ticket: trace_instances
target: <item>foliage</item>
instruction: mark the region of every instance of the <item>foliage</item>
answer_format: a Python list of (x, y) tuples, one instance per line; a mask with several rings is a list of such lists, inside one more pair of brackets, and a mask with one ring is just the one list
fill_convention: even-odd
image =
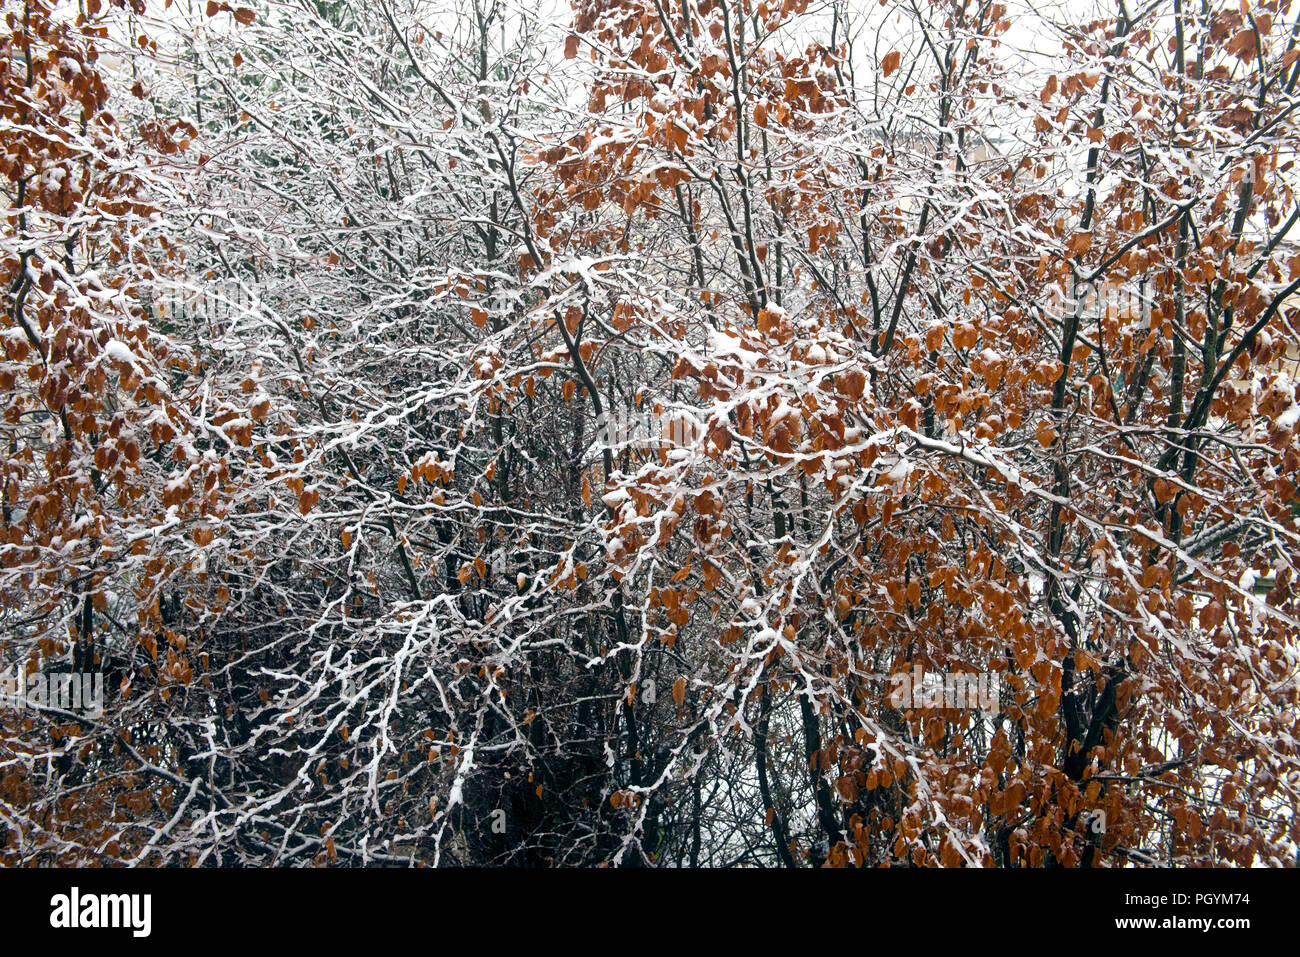
[[(0, 713), (0, 861), (242, 864), (952, 866), (1292, 865), (1297, 851), (1297, 529), (1296, 220), (1297, 15), (1288, 0), (1186, 7), (1178, 0), (1057, 20), (987, 0), (868, 5), (837, 0), (576, 0), (568, 18), (498, 0), (170, 5), (164, 13), (91, 3), (75, 21), (34, 0), (7, 7), (1, 136), (10, 204), (0, 248), (6, 290), (0, 664), (36, 671), (102, 669), (109, 679), (102, 717), (35, 708)], [(991, 678), (997, 708), (927, 707), (892, 694), (916, 672)]]

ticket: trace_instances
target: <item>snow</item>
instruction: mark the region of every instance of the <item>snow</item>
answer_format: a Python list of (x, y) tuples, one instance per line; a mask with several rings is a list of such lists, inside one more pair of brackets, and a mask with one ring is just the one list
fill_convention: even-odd
[[(1254, 593), (1268, 565), (1286, 587), (1297, 544), (1271, 481), (1290, 477), (1299, 412), (1290, 365), (1240, 356), (1243, 421), (1215, 405), (1189, 486), (1205, 492), (1176, 537), (1145, 494), (1167, 442), (1168, 355), (1153, 356), (1146, 400), (1123, 435), (1108, 409), (1069, 402), (1060, 446), (1044, 449), (1033, 434), (1050, 407), (1054, 375), (983, 394), (1002, 367), (1024, 376), (1059, 366), (1051, 288), (1071, 285), (1060, 242), (1077, 227), (1072, 191), (1093, 185), (1101, 218), (1088, 262), (1099, 264), (1181, 201), (1161, 188), (1203, 199), (1187, 215), (1199, 242), (1223, 231), (1214, 196), (1261, 149), (1206, 114), (1188, 114), (1188, 148), (1141, 128), (1137, 106), (1165, 131), (1176, 101), (1158, 96), (1159, 72), (1081, 48), (1049, 65), (1070, 87), (1060, 95), (1086, 122), (1102, 93), (1076, 81), (1114, 74), (1105, 132), (1133, 133), (1084, 184), (1088, 133), (997, 129), (1037, 114), (1041, 75), (1011, 74), (937, 126), (934, 97), (897, 97), (868, 69), (862, 98), (784, 117), (780, 79), (824, 73), (814, 17), (719, 48), (703, 16), (687, 57), (739, 54), (749, 72), (741, 95), (774, 111), (769, 132), (733, 122), (730, 92), (698, 120), (699, 93), (667, 44), (663, 71), (608, 58), (637, 48), (647, 31), (587, 44), (569, 65), (546, 34), (574, 30), (572, 18), (543, 18), (488, 50), (495, 81), (450, 83), (430, 97), (365, 18), (320, 18), (306, 5), (270, 0), (252, 30), (180, 37), (203, 55), (86, 66), (110, 74), (141, 65), (159, 97), (138, 101), (107, 77), (128, 130), (196, 87), (230, 94), (195, 142), (211, 161), (155, 160), (151, 150), (103, 151), (71, 121), (69, 143), (101, 186), (130, 186), (118, 170), (139, 171), (162, 214), (116, 211), (89, 198), (10, 237), (3, 259), (28, 264), (40, 337), (57, 344), (60, 305), (76, 318), (47, 374), (104, 380), (102, 402), (80, 403), (65, 490), (44, 484), (62, 425), (27, 380), (15, 386), (22, 408), (14, 521), (59, 520), (0, 540), (0, 591), (17, 596), (15, 656), (66, 626), (60, 589), (84, 579), (113, 594), (97, 628), (108, 656), (174, 594), (185, 596), (197, 678), (154, 757), (182, 782), (172, 809), (144, 808), (138, 830), (174, 862), (309, 865), (327, 832), (349, 863), (372, 848), (411, 848), (412, 859), (511, 862), (540, 832), (511, 814), (506, 835), (485, 835), (484, 815), (528, 801), (548, 828), (536, 848), (563, 864), (593, 864), (613, 846), (632, 860), (668, 781), (701, 784), (730, 810), (699, 821), (707, 860), (771, 864), (749, 723), (770, 707), (770, 769), (798, 849), (828, 846), (803, 772), (800, 695), (808, 695), (826, 746), (844, 732), (841, 769), (901, 761), (910, 769), (893, 789), (924, 835), (982, 862), (972, 791), (994, 785), (982, 727), (951, 749), (884, 720), (874, 697), (900, 656), (985, 669), (1063, 660), (1061, 596), (1102, 667), (1126, 662), (1140, 707), (1124, 717), (1126, 741), (1160, 741), (1160, 720), (1203, 707), (1225, 755), (1245, 753), (1283, 781), (1294, 740), (1259, 728), (1285, 705), (1297, 653), (1288, 609)], [(1284, 188), (1257, 197), (1232, 273), (1265, 259), (1240, 302), (1280, 291), (1288, 262), (1255, 240), (1281, 230)], [(1128, 374), (1148, 312), (1078, 330)], [(581, 346), (608, 418), (597, 426), (592, 396), (564, 389), (577, 375), (556, 315), (586, 309)], [(997, 154), (965, 168), (932, 161), (931, 136), (983, 128)], [(594, 76), (657, 82), (651, 115), (615, 95), (601, 115), (586, 112)], [(630, 787), (634, 730), (647, 750), (639, 806), (579, 807), (567, 757), (591, 797)], [(1169, 257), (1140, 240), (1125, 261), (1075, 276), (1082, 286), (1116, 273), (1156, 282)], [(1185, 611), (1232, 590), (1226, 632), (1242, 639), (1220, 650)], [(474, 29), (425, 42), (415, 55), (435, 79), (460, 76), (452, 53)], [(1235, 102), (1255, 65), (1241, 60), (1221, 79), (1186, 78), (1191, 104), (1208, 88)], [(115, 383), (135, 369), (166, 380), (167, 401), (139, 407)], [(1300, 122), (1274, 84), (1262, 108), (1276, 142), (1295, 140)], [(915, 19), (884, 13), (882, 45), (925, 55)], [(70, 183), (82, 164), (24, 153), (48, 190)], [(735, 254), (734, 229), (765, 249), (761, 291)], [(96, 487), (89, 462), (138, 443), (141, 455)], [(767, 429), (803, 422), (796, 454), (766, 455)], [(1051, 766), (1067, 749), (1029, 721), (1024, 746)], [(772, 337), (753, 329), (768, 295), (796, 320)], [(145, 335), (122, 310), (150, 302), (176, 306)], [(804, 243), (807, 223), (836, 221), (842, 239), (813, 254)], [(34, 333), (0, 329), (0, 372), (43, 374), (1, 359)], [(420, 11), (403, 8), (383, 30), (418, 37)], [(653, 681), (644, 709), (620, 709), (628, 683)], [(55, 830), (11, 830), (63, 858)], [(1179, 577), (1153, 590), (1141, 578), (1152, 558)], [(1190, 794), (1217, 794), (1203, 767), (1186, 767)], [(242, 43), (249, 83), (219, 74)], [(980, 344), (955, 351), (949, 329), (983, 328)], [(1169, 654), (1143, 664), (1132, 651), (1135, 633)], [(541, 154), (561, 142), (586, 147), (559, 167)], [(1097, 349), (1070, 369), (1079, 382), (1101, 372)], [(684, 169), (684, 216), (662, 169)], [(187, 769), (173, 760), (177, 740), (203, 748)], [(690, 836), (662, 830), (665, 865)], [(257, 767), (266, 756), (286, 757), (284, 782)], [(455, 321), (471, 305), (495, 317), (487, 326)], [(229, 704), (239, 709), (236, 737), (217, 731)], [(53, 781), (43, 802), (77, 796), (71, 783)], [(897, 307), (897, 337), (887, 350), (878, 335)], [(1131, 845), (1164, 848), (1139, 821)], [(251, 411), (275, 403), (248, 445)], [(220, 299), (225, 312), (206, 316), (195, 293)], [(898, 588), (919, 579), (923, 596), (899, 603)], [(677, 707), (664, 691), (680, 678), (689, 700)], [(542, 259), (523, 275), (509, 248)], [(1038, 841), (1041, 819), (1009, 819)], [(1169, 810), (1150, 788), (1133, 805)], [(151, 707), (152, 679), (128, 709)], [(976, 84), (1003, 68), (981, 58)], [(944, 776), (953, 754), (973, 773)], [(855, 160), (871, 156), (867, 195)], [(1291, 335), (1284, 305), (1271, 335)], [(647, 206), (617, 201), (636, 186)], [(303, 514), (300, 488), (321, 499)], [(1100, 675), (1078, 673), (1085, 696)]]
[(615, 509), (621, 504), (630, 499), (630, 493), (624, 488), (619, 487), (611, 490), (601, 496), (601, 500), (609, 509)]
[(915, 469), (914, 463), (906, 459), (900, 458), (892, 467), (887, 474), (892, 483), (902, 485)]
[(107, 356), (117, 362), (134, 367), (136, 363), (136, 356), (128, 346), (119, 339), (113, 338), (105, 345), (104, 351)]

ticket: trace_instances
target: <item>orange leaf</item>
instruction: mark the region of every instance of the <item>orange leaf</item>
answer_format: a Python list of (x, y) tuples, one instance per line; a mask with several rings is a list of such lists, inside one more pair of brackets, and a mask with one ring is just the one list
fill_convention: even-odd
[(901, 55), (899, 51), (892, 51), (884, 57), (881, 63), (883, 74), (887, 77), (897, 70), (901, 62)]
[(840, 392), (854, 399), (860, 398), (864, 393), (866, 382), (866, 375), (861, 370), (848, 370), (839, 377), (838, 388)]

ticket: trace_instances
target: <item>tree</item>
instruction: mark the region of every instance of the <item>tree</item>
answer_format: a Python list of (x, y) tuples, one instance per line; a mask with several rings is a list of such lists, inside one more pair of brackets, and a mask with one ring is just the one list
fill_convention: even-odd
[[(148, 303), (175, 241), (161, 229), (154, 194), (162, 184), (136, 149), (177, 155), (195, 130), (180, 119), (144, 123), (138, 144), (125, 135), (106, 105), (111, 95), (100, 66), (100, 50), (121, 10), (92, 3), (72, 22), (42, 0), (33, 0), (6, 12), (3, 71), (4, 170), (9, 205), (0, 247), (5, 293), (0, 381), (5, 397), (0, 474), (3, 490), (3, 542), (0, 546), (0, 610), (5, 622), (3, 661), (13, 675), (99, 671), (120, 684), (119, 705), (101, 720), (82, 719), (62, 708), (2, 713), (0, 796), (20, 813), (6, 817), (3, 859), (66, 863), (97, 855), (117, 856), (143, 844), (130, 823), (133, 812), (170, 805), (176, 778), (153, 767), (158, 751), (151, 732), (168, 712), (168, 680), (189, 679), (185, 638), (167, 630), (166, 587), (186, 562), (182, 531), (199, 531), (225, 507), (219, 489), (228, 479), (226, 461), (194, 441), (221, 421), (186, 392), (196, 368), (193, 353), (167, 333), (165, 321)], [(158, 674), (157, 711), (147, 719), (130, 696), (132, 674), (141, 668)]]
[[(26, 714), (5, 725), (8, 856), (210, 864), (1088, 866), (1292, 863), (1296, 834), (1297, 381), (1285, 358), (1296, 345), (1292, 103), (1300, 72), (1289, 3), (1189, 10), (1178, 0), (1058, 22), (978, 0), (872, 6), (804, 0), (582, 0), (564, 25), (525, 5), (383, 1), (371, 6), (285, 3), (101, 16), (150, 33), (120, 55), (115, 120), (97, 96), (96, 187), (138, 202), (37, 229), (30, 194), (10, 194), (10, 324), (40, 307), (39, 342), (86, 338), (65, 365), (84, 405), (65, 433), (25, 423), (57, 403), (28, 352), (10, 345), (7, 547), (0, 583), (21, 628), (1, 652), (45, 670), (89, 643), (113, 678), (102, 721)], [(58, 275), (115, 277), (118, 299), (44, 289), (29, 265), (72, 234), (83, 245)], [(42, 29), (13, 18), (11, 49), (107, 42), (103, 28), (44, 15)], [(32, 119), (7, 113), (14, 190), (31, 189)], [(133, 795), (130, 820), (87, 808), (70, 824), (62, 811), (86, 789)], [(80, 507), (100, 540), (65, 548)], [(52, 137), (68, 139), (72, 113), (45, 111)], [(32, 757), (55, 746), (64, 766), (35, 775)], [(54, 487), (81, 489), (47, 521)], [(21, 111), (32, 77), (5, 100)]]

